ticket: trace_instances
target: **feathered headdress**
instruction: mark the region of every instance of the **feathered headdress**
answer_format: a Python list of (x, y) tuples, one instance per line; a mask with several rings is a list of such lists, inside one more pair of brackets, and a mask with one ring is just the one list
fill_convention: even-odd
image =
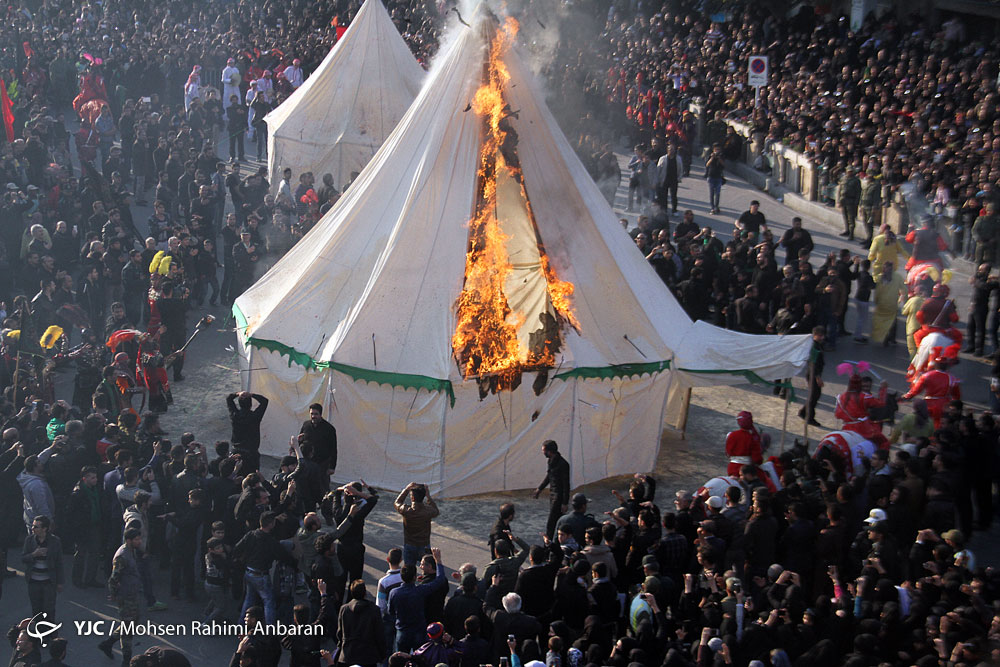
[(161, 250), (156, 253), (151, 261), (149, 268), (149, 273), (153, 274), (168, 275), (172, 259), (166, 252)]
[(45, 331), (39, 341), (41, 347), (46, 350), (52, 349), (64, 334), (64, 332), (62, 328), (56, 325), (50, 325)]
[(848, 383), (847, 387), (848, 391), (856, 392), (861, 390), (862, 384), (861, 374), (869, 371), (871, 367), (869, 362), (865, 361), (855, 361), (846, 360), (836, 366), (837, 375), (849, 375)]

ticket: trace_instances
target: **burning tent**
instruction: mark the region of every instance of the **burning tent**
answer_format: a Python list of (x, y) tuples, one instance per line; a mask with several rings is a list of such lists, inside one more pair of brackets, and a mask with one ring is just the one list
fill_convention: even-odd
[[(415, 102), (352, 187), (310, 233), (238, 300), (235, 306), (244, 388), (273, 398), (262, 425), (265, 453), (280, 454), (289, 434), (297, 431), (310, 403), (319, 402), (340, 433), (340, 474), (394, 489), (418, 479), (445, 496), (530, 487), (536, 483), (540, 442), (555, 439), (572, 465), (573, 485), (654, 467), (664, 423), (678, 424), (683, 414), (682, 393), (695, 377), (714, 382), (743, 381), (748, 374), (785, 378), (801, 370), (809, 352), (809, 337), (749, 336), (693, 324), (634, 247), (551, 116), (514, 44), (515, 26), (481, 11), (470, 28), (459, 25)], [(677, 353), (687, 336), (699, 336), (691, 352), (698, 365), (686, 368)]]
[(301, 172), (313, 171), (318, 187), (324, 173), (332, 173), (336, 187), (341, 190), (350, 182), (351, 175), (361, 171), (396, 125), (420, 90), (425, 74), (394, 25), (381, 0), (366, 0), (344, 34), (315, 71), (289, 98), (266, 116), (268, 131), (268, 167), (270, 182), (276, 188), (280, 182), (282, 168), (291, 168), (293, 172), (293, 189)]

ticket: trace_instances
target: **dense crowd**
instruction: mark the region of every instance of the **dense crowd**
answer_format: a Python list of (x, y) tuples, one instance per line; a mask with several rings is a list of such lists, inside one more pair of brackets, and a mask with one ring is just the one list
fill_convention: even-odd
[[(27, 410), (5, 422), (1, 463), (6, 548), (21, 552), (32, 616), (44, 611), (52, 621), (66, 616), (58, 601), (65, 583), (81, 588), (107, 585), (124, 621), (166, 609), (154, 571), (168, 569), (170, 597), (205, 601), (202, 623), (244, 622), (231, 665), (277, 665), (286, 652), (292, 665), (349, 664), (424, 667), (493, 664), (562, 666), (849, 665), (988, 665), (1000, 660), (1000, 578), (967, 547), (972, 530), (992, 525), (998, 430), (991, 415), (971, 416), (953, 401), (936, 430), (921, 405), (897, 427), (898, 450), (879, 449), (857, 464), (828, 450), (811, 458), (802, 446), (770, 459), (775, 475), (761, 475), (761, 436), (748, 413), (742, 413), (726, 445), (745, 443), (747, 456), (732, 456), (729, 471), (739, 477), (658, 500), (656, 479), (638, 473), (602, 521), (587, 510), (591, 499), (570, 490), (570, 466), (552, 440), (542, 444), (546, 472), (534, 495), (548, 492), (549, 520), (541, 541), (528, 542), (518, 526), (525, 505), (504, 503), (490, 532), (481, 536), (491, 555), (484, 563), (451, 563), (460, 585), (452, 591), (432, 525), (450, 510), (418, 482), (405, 486), (392, 503), (403, 522), (377, 586), (364, 583), (365, 523), (381, 495), (361, 480), (333, 489), (328, 478), (338, 465), (335, 429), (316, 404), (270, 480), (255, 469), (267, 397), (242, 393), (227, 397), (233, 433), (210, 450), (186, 433), (174, 444), (156, 431), (152, 413), (140, 429), (103, 432), (97, 419), (70, 420), (66, 405), (57, 404), (48, 416)], [(40, 648), (26, 620), (10, 630), (15, 665), (40, 664)], [(190, 665), (176, 650), (158, 645), (131, 660), (132, 665)], [(99, 645), (111, 658), (117, 640), (129, 665), (132, 637), (111, 635)], [(53, 658), (64, 657), (73, 644), (62, 639), (50, 645)]]

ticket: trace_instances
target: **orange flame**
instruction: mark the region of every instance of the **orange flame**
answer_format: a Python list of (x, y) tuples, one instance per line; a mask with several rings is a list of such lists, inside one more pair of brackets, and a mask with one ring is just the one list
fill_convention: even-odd
[[(475, 93), (471, 108), (484, 121), (484, 135), (479, 158), (476, 212), (471, 220), (463, 290), (457, 301), (457, 322), (452, 345), (462, 376), (490, 376), (492, 388), (511, 388), (519, 384), (521, 372), (530, 368), (552, 367), (560, 343), (557, 325), (541, 349), (529, 350), (518, 338), (518, 330), (525, 322), (525, 314), (512, 312), (504, 287), (512, 268), (506, 245), (508, 240), (497, 217), (497, 175), (502, 169), (512, 174), (521, 185), (521, 195), (530, 215), (530, 206), (518, 165), (509, 165), (501, 148), (508, 136), (503, 123), (511, 113), (502, 94), (511, 77), (502, 58), (513, 43), (518, 27), (514, 19), (508, 18), (492, 40), (483, 84)], [(579, 329), (570, 301), (574, 288), (573, 284), (558, 279), (539, 243), (542, 271), (546, 279), (548, 296), (557, 314)]]

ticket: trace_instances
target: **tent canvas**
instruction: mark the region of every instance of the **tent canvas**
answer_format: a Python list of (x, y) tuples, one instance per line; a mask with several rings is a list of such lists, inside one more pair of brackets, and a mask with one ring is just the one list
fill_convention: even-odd
[(291, 168), (295, 179), (302, 173), (312, 170), (319, 184), (324, 173), (332, 173), (336, 188), (343, 189), (354, 172), (360, 172), (395, 126), (418, 93), (425, 74), (397, 30), (381, 0), (366, 0), (351, 24), (317, 69), (290, 97), (265, 117), (268, 130), (268, 169), (272, 185), (279, 184), (282, 169)]
[[(518, 114), (507, 119), (518, 137), (518, 156), (535, 228), (555, 274), (576, 287), (571, 299), (577, 326), (561, 325), (562, 346), (539, 391), (538, 374), (526, 372), (518, 387), (483, 394), (477, 381), (461, 374), (452, 341), (456, 328), (456, 302), (463, 289), (471, 219), (477, 203), (477, 169), (484, 140), (482, 119), (470, 106), (482, 82), (492, 19), (480, 15), (473, 28), (462, 28), (440, 57), (413, 105), (347, 193), (282, 260), (235, 302), (245, 388), (273, 398), (263, 423), (263, 453), (282, 454), (289, 435), (297, 431), (310, 403), (318, 401), (339, 432), (339, 478), (359, 478), (394, 489), (417, 479), (446, 497), (536, 485), (540, 442), (553, 438), (572, 465), (573, 485), (654, 467), (664, 423), (676, 424), (679, 391), (693, 384), (746, 381), (746, 371), (771, 379), (800, 373), (809, 353), (810, 337), (751, 336), (757, 356), (745, 355), (747, 336), (692, 322), (635, 247), (558, 127), (516, 48), (502, 56), (511, 78), (503, 90), (507, 104)], [(503, 216), (513, 268), (505, 287), (512, 310), (534, 313), (549, 309), (536, 254), (522, 259), (524, 224), (515, 205), (499, 194), (496, 210)]]

